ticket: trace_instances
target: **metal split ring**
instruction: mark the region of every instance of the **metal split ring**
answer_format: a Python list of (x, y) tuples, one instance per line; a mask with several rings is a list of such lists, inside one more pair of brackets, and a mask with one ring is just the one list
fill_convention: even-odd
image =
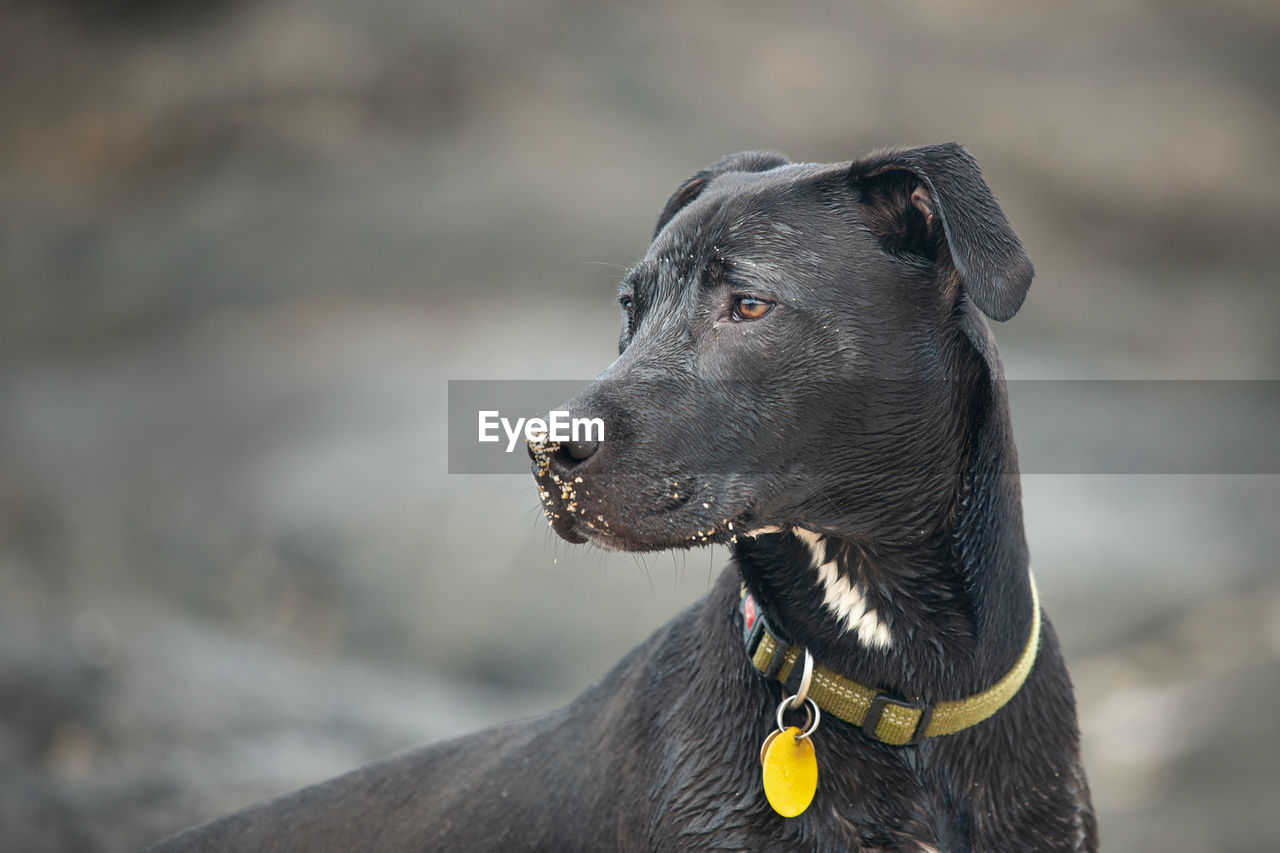
[[(797, 740), (807, 738), (816, 730), (820, 722), (821, 712), (813, 698), (806, 697), (802, 700), (807, 704), (805, 708), (807, 716), (804, 730), (796, 736)], [(793, 701), (801, 694), (795, 696), (785, 697), (779, 705), (776, 714), (776, 719), (779, 731), (785, 731), (786, 727), (783, 720), (783, 712), (791, 708)]]
[(810, 652), (806, 648), (803, 652), (804, 656), (804, 667), (802, 677), (797, 692), (791, 699), (790, 707), (793, 709), (799, 709), (807, 697), (812, 680), (814, 664), (814, 660)]

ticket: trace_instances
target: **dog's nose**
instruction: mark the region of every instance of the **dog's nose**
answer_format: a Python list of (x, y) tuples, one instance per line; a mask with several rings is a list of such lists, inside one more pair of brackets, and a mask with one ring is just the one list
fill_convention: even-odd
[(578, 440), (561, 443), (560, 453), (568, 457), (567, 461), (575, 465), (584, 462), (597, 452), (601, 443), (596, 440)]

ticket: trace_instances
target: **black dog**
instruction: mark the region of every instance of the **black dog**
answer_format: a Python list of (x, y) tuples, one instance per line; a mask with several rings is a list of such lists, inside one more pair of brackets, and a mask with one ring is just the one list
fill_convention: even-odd
[[(548, 515), (562, 538), (616, 549), (657, 550), (715, 541), (731, 545), (735, 559), (708, 596), (653, 635), (562, 711), (403, 754), (190, 831), (156, 849), (265, 850), (935, 850), (1096, 850), (1095, 822), (1079, 754), (1073, 692), (1051, 627), (1041, 620), (1029, 572), (1016, 459), (1000, 362), (982, 314), (1005, 321), (1020, 308), (1034, 271), (970, 154), (955, 144), (879, 154), (840, 165), (791, 164), (776, 154), (730, 156), (681, 185), (662, 211), (652, 247), (621, 285), (624, 326), (618, 361), (564, 408), (606, 422), (605, 440), (535, 445), (533, 464)], [(767, 758), (775, 783), (767, 798), (762, 783), (762, 741), (789, 720), (810, 734), (791, 730), (772, 741)]]

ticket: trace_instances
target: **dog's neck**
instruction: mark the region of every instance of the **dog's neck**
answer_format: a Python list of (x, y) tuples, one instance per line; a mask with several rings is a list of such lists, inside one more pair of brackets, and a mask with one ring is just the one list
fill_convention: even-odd
[(794, 643), (808, 648), (819, 663), (860, 683), (896, 693), (905, 699), (931, 702), (961, 698), (989, 687), (1007, 671), (1025, 645), (1031, 627), (1032, 603), (1016, 456), (1009, 429), (1003, 388), (996, 382), (990, 402), (999, 414), (974, 427), (966, 442), (969, 449), (952, 493), (938, 497), (944, 505), (936, 527), (910, 543), (794, 527), (754, 537), (740, 537), (733, 552), (741, 575), (769, 617)]

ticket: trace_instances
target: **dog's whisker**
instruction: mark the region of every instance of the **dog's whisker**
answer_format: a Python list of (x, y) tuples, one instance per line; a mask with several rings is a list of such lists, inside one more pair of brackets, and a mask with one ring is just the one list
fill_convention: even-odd
[(629, 271), (629, 267), (615, 263), (603, 261), (584, 260), (579, 262), (580, 265), (587, 265), (602, 266), (625, 273)]
[(651, 569), (644, 554), (640, 554), (640, 560), (647, 583), (648, 583), (650, 594), (653, 595), (655, 591), (654, 583)]

